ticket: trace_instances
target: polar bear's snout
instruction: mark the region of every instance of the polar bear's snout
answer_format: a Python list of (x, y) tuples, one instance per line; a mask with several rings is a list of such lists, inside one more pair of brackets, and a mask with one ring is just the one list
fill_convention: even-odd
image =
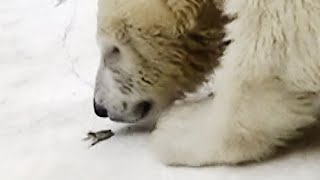
[(108, 112), (106, 108), (104, 106), (100, 105), (94, 100), (94, 111), (97, 116), (102, 117), (108, 117)]
[(111, 118), (109, 119), (116, 122), (132, 122), (127, 120), (127, 119), (131, 119), (131, 117), (126, 117), (126, 114), (129, 115), (129, 114), (134, 117), (136, 117), (136, 121), (140, 119), (142, 119), (146, 117), (152, 109), (153, 108), (153, 104), (152, 101), (141, 101), (137, 103), (130, 108), (128, 107), (126, 102), (123, 102), (123, 111), (127, 111), (127, 113), (120, 114), (119, 113), (112, 110), (111, 108), (110, 112), (105, 106), (98, 103), (97, 103), (95, 99), (93, 102), (94, 111), (97, 116), (105, 118), (107, 117)]

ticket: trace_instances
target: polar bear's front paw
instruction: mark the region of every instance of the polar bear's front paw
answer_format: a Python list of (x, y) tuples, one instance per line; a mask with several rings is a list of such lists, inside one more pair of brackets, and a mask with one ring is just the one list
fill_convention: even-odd
[(160, 137), (162, 136), (157, 133), (159, 132), (153, 132), (152, 136), (151, 137), (151, 148), (153, 152), (157, 159), (158, 159), (163, 163), (167, 165), (175, 165), (179, 163), (173, 158), (175, 157), (172, 145), (172, 141), (164, 137)]
[[(212, 98), (205, 98), (207, 99), (200, 100), (195, 103), (192, 102), (176, 105), (167, 112), (158, 120), (156, 129), (153, 132), (151, 136), (151, 147), (156, 156), (164, 163), (168, 165), (176, 165), (199, 166), (207, 164), (207, 161), (213, 159), (209, 156), (213, 153), (208, 153), (208, 147), (213, 147), (211, 142), (214, 141), (211, 137), (212, 133), (211, 123), (210, 118), (205, 114), (212, 109), (211, 104)], [(205, 141), (212, 139), (209, 144)]]
[[(187, 156), (183, 146), (184, 146), (180, 140), (174, 139), (176, 137), (170, 137), (171, 135), (166, 132), (155, 131), (152, 135), (151, 140), (151, 146), (152, 150), (156, 157), (157, 158), (163, 163), (167, 165), (173, 166), (184, 165), (194, 166), (196, 165), (194, 162), (190, 162), (190, 156)], [(199, 166), (200, 166), (200, 164), (196, 164)]]

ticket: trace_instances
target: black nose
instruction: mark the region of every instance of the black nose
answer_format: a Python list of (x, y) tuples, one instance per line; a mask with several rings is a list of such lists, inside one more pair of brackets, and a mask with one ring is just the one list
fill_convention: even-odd
[(141, 116), (140, 117), (140, 118), (144, 118), (150, 111), (152, 108), (152, 102), (148, 101), (143, 101), (139, 103), (138, 103), (135, 108), (134, 113)]
[(95, 100), (94, 101), (94, 110), (97, 116), (102, 117), (108, 117), (108, 112), (106, 108), (101, 105), (97, 104)]

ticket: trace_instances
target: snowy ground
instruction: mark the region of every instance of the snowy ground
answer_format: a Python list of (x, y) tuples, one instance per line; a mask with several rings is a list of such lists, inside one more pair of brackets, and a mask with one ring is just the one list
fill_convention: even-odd
[(279, 180), (288, 179), (292, 180), (309, 179), (320, 180), (320, 143), (314, 143), (320, 140), (320, 132), (311, 138), (311, 143), (305, 143), (304, 148), (296, 150), (285, 155), (263, 163), (237, 167), (177, 168), (164, 166), (154, 158), (148, 150), (146, 134), (120, 134), (88, 150), (88, 144), (81, 141), (87, 130), (109, 128), (117, 129), (121, 126), (96, 117), (93, 113), (92, 106), (92, 98), (94, 77), (98, 62), (99, 54), (95, 44), (95, 24), (96, 0), (63, 0), (59, 2), (52, 0), (2, 0), (0, 4), (0, 167), (0, 180), (60, 180), (69, 179), (85, 180), (94, 179), (123, 180), (132, 179), (147, 180), (200, 179), (204, 180), (215, 179), (231, 180), (240, 179), (248, 180), (267, 179)]

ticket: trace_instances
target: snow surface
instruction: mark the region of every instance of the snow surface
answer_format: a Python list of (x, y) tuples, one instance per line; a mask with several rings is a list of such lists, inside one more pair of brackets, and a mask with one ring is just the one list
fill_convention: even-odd
[(96, 9), (96, 0), (2, 0), (0, 4), (0, 168), (0, 180), (7, 180), (92, 180), (124, 180), (129, 179), (144, 180), (172, 180), (176, 179), (229, 180), (243, 179), (247, 180), (268, 179), (279, 180), (288, 179), (292, 180), (309, 179), (320, 180), (320, 144), (315, 142), (320, 140), (320, 132), (311, 137), (311, 143), (306, 143), (300, 148), (284, 155), (262, 163), (236, 167), (226, 167), (222, 166), (198, 168), (166, 167), (153, 157), (148, 148), (148, 135), (143, 133), (120, 133), (109, 140), (89, 149), (87, 143), (81, 141), (87, 131), (104, 129), (108, 128), (119, 129), (122, 125), (112, 123), (105, 119), (99, 119), (93, 114), (92, 103), (93, 85), (99, 57), (95, 41)]

